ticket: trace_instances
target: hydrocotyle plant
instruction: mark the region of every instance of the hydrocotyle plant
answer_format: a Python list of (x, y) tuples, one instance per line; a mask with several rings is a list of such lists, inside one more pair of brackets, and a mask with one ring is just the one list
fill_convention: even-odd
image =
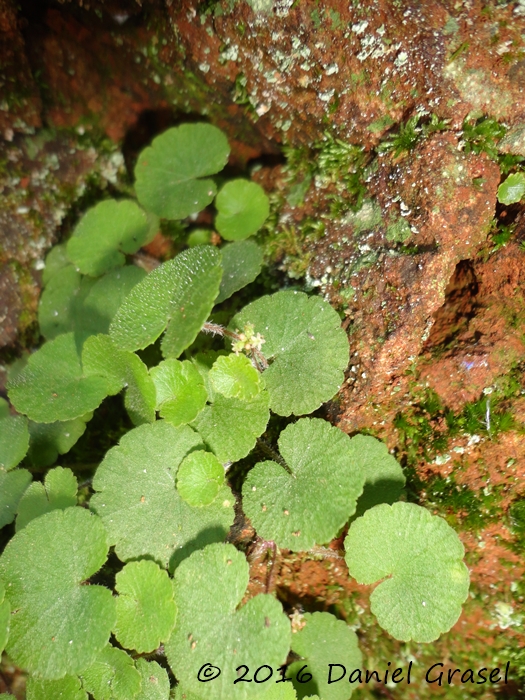
[[(238, 304), (220, 306), (223, 323), (217, 323), (216, 308), (254, 280), (262, 268), (262, 253), (251, 237), (263, 223), (269, 212), (267, 195), (255, 182), (237, 178), (217, 186), (215, 177), (228, 162), (229, 148), (225, 134), (210, 124), (186, 124), (166, 131), (140, 154), (135, 171), (137, 199), (105, 200), (86, 212), (65, 244), (57, 245), (47, 256), (39, 314), (43, 346), (11, 367), (7, 401), (0, 404), (0, 526), (15, 524), (0, 559), (0, 643), (15, 664), (28, 671), (27, 700), (165, 700), (169, 698), (287, 700), (303, 697), (346, 700), (354, 687), (326, 684), (327, 663), (356, 667), (362, 662), (355, 631), (329, 613), (305, 614), (295, 633), (281, 603), (269, 593), (246, 597), (250, 571), (244, 553), (226, 541), (237, 508), (243, 510), (263, 542), (297, 552), (327, 543), (347, 528), (345, 549), (349, 575), (365, 585), (377, 583), (370, 600), (379, 625), (400, 641), (432, 642), (455, 623), (468, 593), (469, 579), (459, 538), (445, 521), (415, 504), (399, 501), (405, 481), (401, 467), (380, 441), (367, 435), (350, 436), (321, 418), (307, 416), (338, 393), (349, 361), (349, 346), (337, 313), (325, 300), (296, 290), (284, 290), (256, 299), (237, 312)], [(109, 449), (80, 491), (74, 470), (55, 463), (75, 445), (105, 398), (121, 393), (132, 427)], [(192, 245), (148, 273), (133, 264), (133, 255), (157, 233), (160, 218), (178, 220), (194, 214), (215, 202), (215, 226), (226, 245)], [(235, 471), (242, 477), (242, 499), (230, 489), (228, 469), (248, 457)], [(263, 440), (272, 413), (282, 429), (275, 445), (267, 445), (275, 426)], [(256, 461), (263, 447), (271, 460)]]

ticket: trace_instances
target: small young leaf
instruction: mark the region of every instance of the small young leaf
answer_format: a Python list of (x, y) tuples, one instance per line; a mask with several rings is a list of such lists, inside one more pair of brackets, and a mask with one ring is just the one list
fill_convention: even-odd
[(269, 216), (269, 200), (262, 187), (254, 182), (241, 179), (236, 179), (226, 183), (217, 195), (215, 204), (218, 212), (215, 222), (218, 231), (225, 240), (237, 241), (247, 238), (258, 230)]
[(244, 401), (234, 398), (228, 398), (218, 393), (214, 394), (211, 404), (207, 405), (199, 414), (192, 424), (202, 437), (208, 447), (217, 457), (221, 463), (234, 462), (239, 460), (246, 456), (254, 448), (257, 438), (265, 431), (269, 418), (269, 399), (268, 392), (263, 390), (252, 401)]
[[(348, 700), (356, 686), (348, 683), (348, 678), (339, 683), (328, 683), (329, 664), (340, 664), (350, 671), (361, 667), (362, 655), (359, 649), (357, 635), (341, 620), (326, 612), (313, 612), (304, 614), (305, 627), (292, 636), (292, 650), (302, 658), (291, 665), (287, 675), (293, 678), (295, 688), (300, 699), (317, 692), (321, 694), (323, 700)], [(311, 675), (311, 680), (305, 683), (296, 679), (301, 678), (300, 671), (306, 663), (308, 667), (305, 671)], [(337, 678), (340, 674), (341, 669), (336, 667), (333, 670), (333, 678)]]
[(0, 419), (0, 470), (8, 471), (17, 466), (27, 453), (29, 445), (29, 433), (27, 419), (22, 416), (9, 416)]
[(83, 347), (82, 360), (84, 376), (89, 377), (99, 376), (105, 378), (108, 383), (109, 389), (108, 393), (115, 394), (122, 388), (126, 386), (125, 406), (131, 419), (135, 425), (151, 422), (155, 420), (156, 393), (154, 384), (146, 366), (138, 356), (133, 353), (117, 349), (109, 336), (105, 335), (98, 335), (88, 337)]
[(218, 304), (228, 298), (237, 291), (254, 281), (261, 271), (263, 256), (261, 248), (253, 241), (237, 241), (239, 242), (230, 243), (221, 248), (223, 273), (219, 293), (215, 303)]
[(10, 381), (8, 392), (10, 399), (19, 412), (26, 413), (33, 421), (43, 423), (52, 423), (56, 421), (75, 419), (95, 409), (110, 392), (108, 382), (105, 378), (97, 376), (84, 377), (73, 333), (66, 333), (45, 344), (29, 358), (27, 365)]
[(156, 340), (167, 327), (162, 343), (163, 356), (178, 357), (194, 340), (210, 313), (218, 293), (222, 271), (219, 252), (213, 246), (200, 246), (185, 251), (157, 268), (135, 287), (121, 305), (110, 327), (110, 333), (117, 346), (124, 350), (132, 351), (145, 348)]
[(56, 509), (63, 510), (77, 504), (77, 480), (71, 470), (67, 468), (57, 467), (47, 473), (44, 484), (40, 482), (33, 482), (24, 493), (17, 508), (16, 531), (20, 530), (27, 525), (30, 521)]
[(141, 690), (141, 676), (135, 667), (133, 660), (127, 653), (108, 644), (100, 653), (92, 665), (81, 674), (83, 687), (93, 696), (94, 700), (133, 700)]
[(32, 465), (38, 467), (47, 467), (52, 465), (59, 455), (66, 454), (76, 443), (86, 430), (86, 422), (92, 418), (92, 412), (70, 421), (60, 421), (46, 424), (29, 421), (30, 444), (28, 454), (28, 458)]
[[(174, 579), (175, 597), (179, 611), (176, 626), (165, 648), (169, 663), (183, 687), (207, 700), (226, 698), (237, 700), (260, 695), (262, 689), (255, 683), (234, 683), (237, 677), (236, 668), (241, 661), (253, 670), (264, 664), (277, 667), (284, 663), (290, 646), (290, 624), (279, 602), (271, 595), (257, 595), (239, 608), (249, 581), (249, 568), (244, 555), (229, 544), (214, 544), (193, 553), (176, 568)], [(222, 674), (210, 683), (199, 683), (198, 672), (205, 663), (222, 669)]]
[(442, 518), (433, 515), (427, 510), (412, 503), (400, 502), (393, 505), (380, 504), (369, 510), (352, 524), (345, 541), (346, 559), (350, 574), (360, 583), (369, 584), (381, 581), (371, 596), (371, 609), (381, 626), (395, 638), (403, 641), (432, 642), (453, 626), (459, 617), (462, 605), (467, 598), (469, 586), (469, 573), (462, 560), (464, 549), (456, 533)]
[(168, 675), (165, 669), (154, 661), (148, 662), (142, 658), (136, 659), (136, 667), (141, 677), (141, 690), (134, 700), (169, 700), (170, 694), (170, 684)]
[(257, 464), (249, 473), (243, 486), (243, 508), (259, 535), (266, 540), (273, 540), (281, 547), (297, 551), (310, 549), (315, 543), (322, 544), (334, 538), (355, 511), (356, 501), (362, 491), (364, 476), (353, 458), (350, 438), (339, 429), (320, 419), (303, 418), (285, 428), (278, 441), (280, 452), (290, 471), (272, 461)]
[(0, 581), (0, 659), (7, 642), (9, 634), (10, 618), (10, 606), (9, 601), (5, 599), (5, 585)]
[(146, 560), (129, 562), (116, 576), (116, 589), (119, 595), (116, 601), (117, 622), (114, 631), (117, 640), (123, 647), (141, 653), (154, 651), (160, 644), (168, 639), (175, 623), (177, 609), (173, 597), (173, 586), (165, 570), (160, 569), (154, 562)]
[(158, 219), (154, 216), (148, 215), (132, 200), (116, 200), (110, 199), (99, 203), (87, 211), (77, 225), (67, 244), (67, 255), (79, 271), (95, 278), (116, 267), (125, 265), (125, 254), (133, 254), (154, 237), (158, 229)]
[(135, 170), (137, 198), (143, 207), (161, 217), (171, 219), (183, 219), (189, 215), (200, 211), (211, 202), (217, 191), (213, 179), (198, 179), (217, 173), (226, 165), (230, 151), (226, 137), (218, 128), (208, 124), (196, 123), (183, 125), (169, 129), (154, 139), (151, 146), (143, 150), (139, 157)]
[(402, 468), (395, 458), (389, 453), (386, 445), (375, 438), (363, 435), (355, 435), (350, 441), (352, 456), (352, 462), (358, 466), (365, 478), (363, 493), (359, 498), (357, 503), (356, 514), (361, 515), (368, 509), (380, 503), (386, 503), (391, 504), (398, 500), (406, 480)]
[(260, 374), (253, 366), (249, 360), (245, 355), (236, 355), (232, 354), (227, 356), (220, 356), (213, 365), (209, 373), (209, 378), (215, 391), (228, 398), (236, 398), (242, 401), (251, 401), (259, 394), (263, 387)]
[(519, 202), (525, 194), (525, 173), (519, 172), (508, 176), (503, 183), (499, 185), (497, 193), (497, 198), (500, 203), (507, 205)]
[(109, 450), (94, 476), (93, 487), (98, 492), (93, 495), (90, 505), (102, 518), (118, 556), (122, 561), (148, 556), (164, 566), (174, 566), (176, 561), (206, 544), (224, 539), (234, 518), (233, 507), (234, 499), (229, 488), (224, 485), (213, 503), (204, 508), (192, 508), (183, 501), (175, 487), (175, 480), (180, 463), (191, 450), (203, 448), (200, 437), (188, 426), (175, 427), (164, 421), (158, 421), (152, 424), (141, 426), (127, 433), (116, 447)]
[(180, 465), (177, 476), (177, 489), (182, 499), (191, 506), (197, 507), (209, 505), (215, 499), (224, 483), (224, 468), (215, 455), (201, 450), (190, 453)]
[(14, 663), (47, 680), (57, 679), (80, 672), (92, 663), (101, 649), (106, 645), (115, 622), (115, 604), (110, 590), (97, 585), (86, 586), (81, 584), (99, 570), (106, 559), (108, 551), (107, 535), (100, 519), (82, 508), (75, 507), (64, 510), (55, 510), (31, 522), (10, 540), (0, 558), (0, 577), (6, 585), (6, 597), (17, 614), (12, 617), (7, 652)]
[(66, 676), (58, 680), (43, 680), (30, 675), (27, 680), (27, 686), (26, 690), (27, 696), (27, 700), (88, 700), (88, 696), (85, 690), (81, 686), (79, 678), (75, 676)]
[(14, 521), (19, 502), (30, 483), (32, 479), (30, 472), (25, 469), (20, 469), (7, 473), (0, 468), (0, 528)]
[(50, 340), (63, 333), (74, 331), (79, 345), (90, 335), (101, 333), (108, 333), (110, 324), (116, 312), (133, 287), (146, 276), (145, 270), (132, 265), (115, 269), (97, 280), (82, 277), (70, 264), (50, 280), (40, 299), (38, 317), (41, 331), (46, 339)]
[(208, 395), (202, 377), (194, 365), (187, 360), (181, 361), (174, 359), (169, 359), (162, 362), (157, 366), (151, 369), (150, 373), (156, 389), (156, 407), (162, 417), (175, 426), (191, 422), (205, 406)]
[(341, 328), (339, 316), (331, 306), (318, 297), (309, 297), (304, 293), (292, 291), (283, 291), (270, 296), (266, 296), (248, 305), (233, 320), (229, 326), (233, 330), (241, 329), (250, 322), (266, 341), (261, 350), (271, 364), (264, 374), (265, 385), (270, 395), (270, 408), (281, 416), (309, 414), (334, 396), (344, 380), (343, 372), (349, 361), (349, 347), (345, 332)]

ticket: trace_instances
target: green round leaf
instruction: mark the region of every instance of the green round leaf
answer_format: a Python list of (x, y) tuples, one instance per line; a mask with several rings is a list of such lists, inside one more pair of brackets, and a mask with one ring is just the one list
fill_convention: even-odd
[(71, 264), (67, 255), (65, 243), (53, 246), (47, 255), (45, 261), (45, 266), (42, 275), (42, 281), (44, 286), (46, 286), (52, 277), (63, 268)]
[(185, 458), (179, 468), (177, 478), (177, 488), (180, 495), (187, 504), (197, 507), (209, 505), (215, 499), (224, 483), (224, 467), (212, 453), (199, 450), (191, 453)]
[(507, 205), (518, 202), (521, 200), (525, 193), (525, 174), (520, 172), (508, 176), (503, 183), (499, 185), (497, 193), (497, 198), (499, 202)]
[(160, 569), (153, 561), (143, 560), (128, 563), (116, 577), (116, 589), (119, 595), (116, 601), (117, 620), (114, 633), (119, 643), (126, 648), (140, 653), (151, 652), (158, 648), (160, 643), (168, 639), (175, 623), (177, 609), (174, 601), (172, 584), (165, 570)]
[(29, 421), (30, 444), (28, 454), (28, 458), (32, 465), (38, 467), (47, 467), (53, 464), (59, 455), (66, 454), (84, 433), (86, 428), (86, 422), (90, 420), (92, 416), (91, 412), (79, 418), (69, 421), (60, 421), (46, 424)]
[[(235, 700), (260, 695), (262, 689), (258, 683), (233, 683), (237, 676), (235, 669), (241, 662), (254, 670), (264, 664), (277, 668), (286, 660), (290, 643), (290, 624), (279, 602), (271, 595), (258, 595), (240, 607), (249, 579), (249, 567), (243, 554), (228, 544), (214, 544), (195, 552), (176, 568), (174, 579), (175, 597), (179, 611), (176, 626), (165, 648), (169, 663), (183, 687), (203, 698), (214, 700), (225, 698)], [(212, 682), (202, 683), (196, 678), (203, 664), (211, 664), (222, 669), (221, 675)]]
[(29, 443), (29, 433), (27, 419), (22, 416), (10, 416), (0, 419), (0, 470), (8, 471), (18, 465), (28, 451)]
[(158, 221), (155, 216), (148, 215), (132, 200), (116, 200), (110, 199), (99, 203), (86, 212), (76, 227), (67, 245), (67, 255), (79, 271), (84, 274), (96, 277), (125, 263), (125, 254), (132, 254), (154, 237), (158, 229)]
[(141, 676), (135, 667), (133, 660), (127, 653), (108, 644), (100, 653), (92, 665), (82, 673), (82, 680), (84, 688), (93, 696), (94, 700), (133, 700), (141, 690)]
[(5, 599), (5, 585), (0, 581), (0, 658), (6, 646), (9, 634), (10, 620), (10, 613), (11, 611), (9, 601)]
[(449, 630), (457, 620), (468, 594), (469, 580), (468, 570), (462, 560), (464, 549), (456, 533), (442, 518), (432, 515), (428, 510), (411, 503), (400, 502), (393, 505), (381, 504), (369, 510), (352, 524), (345, 541), (346, 559), (350, 574), (360, 583), (369, 584), (381, 581), (371, 595), (371, 609), (381, 626), (395, 638), (403, 641), (430, 642)]
[(271, 461), (257, 464), (249, 473), (243, 486), (243, 508), (261, 538), (275, 541), (278, 546), (296, 551), (309, 549), (315, 544), (325, 543), (333, 539), (355, 511), (356, 501), (362, 491), (364, 476), (353, 458), (350, 438), (339, 429), (320, 419), (303, 418), (285, 428), (278, 441), (280, 453), (288, 468)]
[(17, 615), (12, 616), (7, 651), (14, 663), (45, 679), (52, 680), (80, 672), (92, 663), (101, 649), (105, 646), (115, 622), (115, 604), (110, 590), (97, 585), (81, 585), (99, 570), (106, 560), (108, 549), (107, 534), (100, 519), (82, 508), (75, 507), (64, 510), (55, 510), (31, 522), (11, 539), (0, 558), (0, 577), (6, 586), (6, 596)]
[(191, 422), (205, 406), (208, 395), (202, 377), (194, 365), (187, 360), (181, 361), (173, 359), (162, 361), (158, 366), (151, 369), (150, 373), (156, 389), (156, 407), (161, 417), (176, 426)]
[(218, 393), (213, 396), (211, 403), (202, 410), (192, 424), (209, 448), (223, 464), (237, 461), (248, 455), (255, 445), (257, 438), (265, 431), (269, 418), (269, 397), (267, 391), (261, 391), (252, 401), (244, 401), (234, 398), (228, 398)]
[(236, 292), (255, 280), (261, 270), (263, 259), (263, 254), (261, 248), (253, 241), (249, 240), (230, 243), (221, 248), (223, 273), (219, 294), (215, 302), (217, 305)]
[(209, 373), (209, 378), (215, 391), (229, 398), (235, 398), (245, 401), (251, 401), (259, 394), (263, 387), (260, 374), (253, 366), (248, 358), (244, 355), (237, 355), (231, 354), (227, 356), (221, 356), (216, 360)]
[(69, 468), (56, 467), (48, 472), (43, 485), (41, 482), (33, 482), (25, 492), (21, 499), (17, 509), (16, 530), (20, 530), (27, 525), (30, 521), (56, 509), (64, 509), (77, 505), (77, 479)]
[(332, 397), (339, 390), (344, 378), (343, 373), (349, 361), (349, 347), (345, 332), (341, 328), (339, 316), (331, 306), (318, 297), (309, 297), (304, 293), (293, 291), (283, 291), (270, 296), (266, 296), (248, 305), (233, 320), (230, 325), (231, 330), (243, 329), (247, 323), (253, 323), (255, 330), (266, 340), (261, 350), (271, 365), (264, 373), (265, 385), (270, 395), (270, 408), (280, 415), (287, 416), (291, 414), (299, 415), (310, 413)]
[(234, 499), (229, 488), (224, 485), (213, 503), (204, 508), (193, 508), (184, 502), (175, 487), (175, 481), (180, 463), (189, 452), (203, 447), (200, 437), (188, 426), (174, 427), (163, 420), (136, 428), (124, 435), (118, 446), (109, 450), (94, 476), (93, 487), (97, 492), (93, 496), (89, 504), (102, 518), (118, 556), (122, 561), (148, 556), (163, 566), (173, 566), (192, 551), (209, 543), (224, 539), (234, 518), (233, 507)]
[(356, 514), (361, 515), (368, 509), (380, 503), (386, 503), (390, 504), (398, 500), (406, 480), (402, 468), (395, 458), (390, 454), (386, 445), (374, 437), (362, 435), (355, 435), (350, 441), (352, 456), (352, 462), (358, 466), (365, 478), (363, 493), (359, 498), (357, 503)]
[(151, 146), (143, 150), (139, 157), (135, 170), (135, 184), (138, 200), (144, 208), (164, 218), (173, 219), (181, 219), (200, 211), (211, 202), (216, 192), (215, 182), (210, 179), (199, 179), (219, 172), (226, 165), (230, 151), (226, 136), (217, 128), (209, 124), (197, 123), (182, 125), (168, 130), (154, 139)]
[(66, 676), (58, 680), (43, 680), (30, 675), (27, 680), (27, 686), (26, 690), (27, 696), (27, 700), (88, 700), (87, 692), (82, 688), (79, 678), (75, 676)]
[(18, 469), (8, 473), (0, 468), (0, 528), (14, 521), (19, 502), (30, 483), (32, 479), (30, 472), (25, 469)]
[(84, 377), (73, 333), (68, 333), (44, 344), (37, 352), (30, 356), (27, 365), (10, 381), (8, 393), (12, 402), (19, 412), (27, 414), (34, 422), (46, 423), (77, 418), (96, 408), (108, 394), (110, 386), (105, 378), (97, 376)]
[(199, 246), (182, 252), (175, 258), (159, 266), (132, 290), (120, 307), (110, 327), (110, 333), (118, 348), (131, 351), (145, 348), (152, 343), (166, 330), (162, 343), (163, 356), (176, 357), (193, 342), (210, 313), (218, 293), (222, 271), (219, 252), (213, 246)]
[[(316, 612), (312, 614), (306, 613), (304, 617), (305, 626), (292, 636), (292, 650), (302, 658), (290, 665), (287, 675), (293, 678), (298, 698), (303, 698), (319, 692), (323, 700), (348, 700), (356, 686), (349, 683), (347, 678), (338, 683), (328, 684), (329, 664), (340, 664), (350, 671), (360, 668), (362, 663), (362, 655), (359, 649), (357, 636), (346, 623), (325, 612)], [(309, 667), (305, 671), (313, 676), (307, 684), (296, 681), (301, 669), (305, 664)], [(333, 678), (337, 678), (342, 670), (335, 667), (333, 671)]]
[(142, 658), (136, 660), (136, 667), (141, 677), (141, 690), (134, 700), (169, 700), (170, 694), (170, 683), (167, 671), (154, 661), (148, 662)]
[(226, 183), (217, 195), (215, 204), (218, 212), (215, 222), (216, 228), (223, 238), (236, 241), (244, 239), (255, 233), (262, 226), (269, 214), (269, 200), (261, 186), (253, 182), (241, 179), (236, 179)]

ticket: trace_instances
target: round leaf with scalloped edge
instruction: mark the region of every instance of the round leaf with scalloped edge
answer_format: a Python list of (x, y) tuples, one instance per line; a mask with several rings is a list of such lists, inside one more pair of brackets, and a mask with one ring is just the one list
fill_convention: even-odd
[(117, 555), (122, 561), (148, 556), (163, 566), (173, 568), (177, 562), (192, 551), (209, 543), (224, 539), (234, 519), (233, 505), (234, 499), (230, 489), (224, 484), (216, 499), (208, 506), (193, 509), (182, 499), (175, 486), (178, 468), (185, 456), (194, 449), (204, 449), (200, 436), (188, 426), (175, 427), (164, 420), (133, 429), (121, 438), (119, 445), (109, 450), (96, 472), (93, 482), (94, 493), (89, 506), (101, 516)]
[(391, 505), (382, 504), (374, 507), (352, 523), (345, 541), (346, 560), (350, 575), (363, 584), (379, 583), (371, 595), (371, 609), (381, 626), (395, 638), (402, 641), (431, 642), (450, 629), (458, 619), (469, 591), (469, 573), (463, 561), (464, 549), (455, 531), (441, 518), (433, 515), (426, 509), (411, 503), (401, 502)]
[(77, 504), (77, 480), (70, 468), (63, 468), (59, 466), (48, 472), (43, 483), (36, 481), (31, 484), (25, 492), (21, 499), (17, 509), (16, 530), (20, 530), (32, 520), (56, 509), (64, 510)]
[(245, 239), (257, 232), (269, 215), (269, 199), (261, 186), (254, 182), (242, 179), (236, 179), (226, 183), (217, 195), (215, 203), (218, 212), (215, 221), (216, 229), (224, 239), (235, 241)]
[(215, 126), (205, 123), (183, 124), (183, 125), (169, 129), (154, 139), (151, 145), (143, 150), (139, 156), (135, 169), (135, 187), (140, 204), (147, 210), (167, 219), (182, 219), (191, 214), (199, 212), (211, 202), (216, 193), (215, 182), (207, 176), (218, 173), (226, 165), (230, 151), (226, 136)]
[(193, 364), (187, 360), (181, 361), (171, 358), (150, 369), (150, 374), (156, 389), (156, 407), (161, 417), (176, 426), (191, 422), (205, 406), (208, 395), (201, 375)]
[(216, 391), (228, 398), (235, 398), (245, 401), (253, 400), (263, 388), (260, 374), (245, 355), (241, 355), (230, 354), (230, 355), (218, 357), (211, 368), (208, 375), (214, 389)]
[(197, 450), (186, 456), (179, 468), (177, 478), (177, 489), (182, 498), (190, 505), (196, 507), (209, 505), (216, 497), (224, 483), (224, 468), (214, 454), (201, 450)]
[(115, 622), (115, 603), (110, 590), (98, 585), (82, 585), (105, 563), (109, 547), (106, 532), (101, 519), (82, 508), (74, 507), (63, 510), (55, 510), (29, 523), (10, 540), (0, 558), (0, 578), (6, 586), (6, 597), (17, 614), (12, 616), (10, 634), (6, 649), (13, 662), (44, 679), (54, 680), (83, 671), (92, 663), (101, 649), (106, 645)]
[[(249, 567), (244, 555), (231, 544), (214, 544), (195, 552), (178, 566), (174, 576), (175, 598), (179, 609), (176, 627), (165, 647), (169, 664), (183, 686), (205, 700), (220, 700), (227, 697), (233, 700), (244, 700), (261, 694), (261, 686), (255, 683), (234, 683), (237, 677), (235, 668), (243, 663), (253, 670), (264, 664), (276, 668), (285, 662), (290, 647), (290, 622), (282, 610), (281, 604), (272, 596), (264, 594), (257, 595), (240, 607), (249, 581)], [(222, 669), (221, 675), (212, 682), (200, 683), (196, 675), (204, 664), (211, 664)]]
[(244, 328), (247, 323), (251, 323), (264, 339), (261, 351), (271, 365), (263, 373), (266, 387), (270, 395), (270, 409), (282, 416), (307, 414), (315, 410), (323, 403), (331, 399), (341, 386), (349, 359), (349, 344), (338, 315), (328, 303), (317, 297), (309, 297), (302, 292), (284, 291), (262, 298), (246, 306), (230, 323), (230, 329), (237, 330)]
[(141, 690), (141, 676), (137, 670), (132, 658), (123, 650), (107, 645), (100, 653), (91, 666), (86, 669), (81, 675), (83, 686), (95, 700), (133, 700)]
[(344, 432), (321, 419), (303, 418), (285, 428), (278, 440), (279, 449), (286, 466), (270, 461), (259, 463), (249, 472), (243, 487), (243, 508), (259, 536), (266, 540), (273, 540), (281, 547), (297, 551), (310, 549), (314, 544), (323, 544), (335, 537), (354, 512), (357, 500), (363, 489), (364, 476), (352, 456), (351, 440)]

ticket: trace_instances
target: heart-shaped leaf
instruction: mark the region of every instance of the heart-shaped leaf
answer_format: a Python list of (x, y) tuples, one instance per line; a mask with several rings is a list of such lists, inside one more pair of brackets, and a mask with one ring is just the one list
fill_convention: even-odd
[(288, 468), (271, 461), (257, 464), (249, 473), (243, 486), (243, 508), (261, 538), (275, 541), (278, 546), (296, 551), (309, 549), (315, 544), (325, 543), (334, 538), (355, 511), (356, 501), (362, 491), (364, 476), (352, 457), (351, 439), (339, 429), (320, 419), (303, 418), (285, 428), (278, 441), (280, 453)]
[[(175, 598), (179, 610), (177, 624), (169, 641), (165, 646), (169, 664), (184, 687), (207, 700), (219, 700), (226, 697), (236, 700), (256, 696), (261, 693), (261, 687), (255, 683), (234, 683), (237, 677), (236, 668), (242, 663), (254, 670), (264, 664), (277, 667), (284, 663), (290, 646), (290, 624), (278, 601), (270, 595), (258, 595), (239, 607), (249, 581), (249, 568), (243, 554), (229, 544), (214, 544), (195, 552), (177, 567), (174, 578)], [(203, 683), (198, 680), (199, 671), (206, 663), (219, 668), (223, 671), (213, 682)]]
[(209, 378), (215, 391), (228, 398), (236, 398), (242, 401), (251, 401), (258, 395), (263, 388), (260, 374), (253, 366), (249, 360), (245, 355), (240, 355), (230, 354), (230, 355), (218, 357), (211, 369), (209, 373)]
[(123, 647), (141, 653), (154, 651), (160, 644), (168, 639), (175, 623), (177, 609), (173, 597), (173, 586), (165, 570), (161, 569), (152, 561), (142, 560), (128, 563), (116, 576), (116, 589), (119, 595), (116, 601), (117, 622), (114, 633), (118, 641)]
[(261, 248), (253, 241), (237, 241), (239, 242), (230, 243), (221, 248), (223, 273), (219, 294), (215, 302), (217, 305), (228, 298), (237, 291), (254, 281), (261, 271), (263, 256)]
[(213, 246), (200, 246), (182, 252), (175, 258), (158, 267), (133, 289), (123, 302), (110, 327), (110, 333), (118, 348), (131, 351), (145, 348), (152, 343), (166, 330), (162, 343), (163, 354), (167, 357), (176, 357), (193, 342), (210, 313), (218, 293), (222, 271), (220, 254)]
[(19, 412), (27, 414), (34, 422), (47, 423), (78, 418), (95, 409), (110, 392), (110, 386), (105, 378), (100, 376), (84, 377), (73, 333), (68, 333), (59, 336), (55, 339), (46, 343), (30, 357), (25, 367), (10, 380), (8, 392), (10, 399)]
[(48, 472), (45, 478), (44, 484), (36, 481), (31, 484), (25, 492), (21, 499), (17, 509), (16, 530), (20, 530), (27, 525), (30, 521), (56, 509), (63, 510), (77, 504), (77, 481), (72, 471), (67, 468), (57, 467)]
[(66, 676), (58, 680), (43, 680), (30, 675), (27, 680), (27, 685), (26, 690), (27, 696), (27, 700), (88, 700), (88, 696), (86, 692), (82, 687), (79, 678), (75, 676)]
[(237, 241), (247, 238), (258, 230), (269, 216), (269, 200), (261, 186), (256, 183), (242, 179), (237, 179), (228, 182), (223, 186), (216, 198), (216, 205), (218, 213), (215, 220), (217, 230), (225, 240)]
[[(359, 649), (357, 635), (344, 622), (325, 612), (317, 612), (304, 614), (304, 627), (292, 636), (292, 650), (302, 658), (292, 663), (286, 675), (294, 679), (294, 685), (299, 699), (318, 693), (325, 700), (348, 700), (356, 686), (349, 683), (347, 678), (338, 683), (328, 683), (330, 664), (339, 664), (351, 671), (360, 668), (362, 663), (362, 655)], [(340, 677), (341, 669), (334, 666), (332, 679)], [(296, 679), (308, 680), (306, 674), (310, 674), (311, 680), (302, 683)], [(306, 664), (308, 668), (301, 674), (301, 670)]]
[(116, 267), (125, 265), (125, 254), (131, 255), (152, 239), (158, 231), (158, 219), (154, 216), (146, 214), (133, 200), (116, 200), (110, 199), (99, 203), (87, 211), (77, 225), (67, 244), (67, 255), (78, 270), (84, 274), (97, 277)]
[(393, 505), (380, 504), (369, 510), (352, 524), (345, 541), (346, 559), (350, 574), (360, 583), (369, 584), (381, 581), (371, 596), (371, 609), (381, 626), (394, 637), (402, 641), (430, 642), (449, 630), (457, 620), (468, 594), (469, 580), (468, 570), (463, 562), (464, 549), (456, 533), (442, 518), (432, 515), (428, 510), (411, 503), (400, 502)]
[(109, 450), (94, 476), (93, 487), (97, 492), (93, 496), (89, 504), (102, 518), (118, 556), (123, 561), (147, 556), (165, 567), (171, 566), (192, 551), (209, 543), (224, 539), (234, 518), (233, 507), (234, 499), (229, 488), (225, 484), (211, 505), (195, 509), (184, 502), (174, 485), (180, 463), (190, 451), (203, 448), (201, 438), (188, 426), (175, 427), (164, 421), (158, 421), (129, 431), (121, 440), (119, 445)]
[(214, 454), (199, 450), (191, 453), (185, 458), (179, 468), (177, 478), (177, 490), (185, 502), (196, 507), (209, 505), (215, 499), (224, 483), (224, 468)]
[(154, 139), (151, 146), (143, 150), (139, 157), (135, 170), (135, 186), (138, 199), (142, 206), (161, 217), (171, 219), (181, 219), (200, 211), (211, 202), (216, 193), (215, 182), (211, 179), (200, 179), (219, 172), (226, 165), (230, 151), (226, 136), (217, 128), (206, 123), (183, 124), (182, 126), (169, 129)]
[(266, 341), (261, 350), (271, 365), (264, 372), (265, 385), (270, 395), (270, 409), (282, 416), (309, 414), (334, 396), (344, 380), (343, 372), (349, 361), (349, 349), (347, 337), (341, 327), (338, 315), (331, 306), (318, 297), (309, 297), (304, 293), (293, 291), (283, 291), (270, 296), (266, 296), (246, 306), (232, 321), (229, 327), (233, 330), (243, 329), (250, 322)]
[(22, 416), (8, 416), (0, 419), (0, 470), (8, 471), (17, 466), (27, 453), (29, 445), (29, 433), (27, 419)]
[(115, 622), (115, 604), (110, 590), (97, 585), (81, 585), (98, 571), (106, 559), (108, 551), (107, 533), (100, 519), (82, 508), (75, 507), (64, 510), (55, 510), (32, 521), (10, 540), (0, 558), (0, 578), (6, 586), (6, 596), (17, 615), (12, 616), (7, 651), (14, 663), (45, 679), (52, 680), (80, 672), (92, 663), (101, 649), (106, 645)]
[(31, 482), (32, 478), (30, 472), (25, 469), (17, 469), (8, 473), (0, 468), (0, 528), (14, 521), (19, 502)]
[(83, 687), (93, 696), (94, 700), (133, 700), (141, 690), (141, 676), (135, 667), (133, 660), (127, 653), (108, 644), (100, 653), (92, 665), (82, 673)]
[(167, 359), (151, 369), (150, 373), (156, 389), (156, 407), (161, 417), (176, 426), (191, 422), (205, 406), (208, 395), (201, 375), (193, 364), (187, 360), (181, 361), (174, 359)]

